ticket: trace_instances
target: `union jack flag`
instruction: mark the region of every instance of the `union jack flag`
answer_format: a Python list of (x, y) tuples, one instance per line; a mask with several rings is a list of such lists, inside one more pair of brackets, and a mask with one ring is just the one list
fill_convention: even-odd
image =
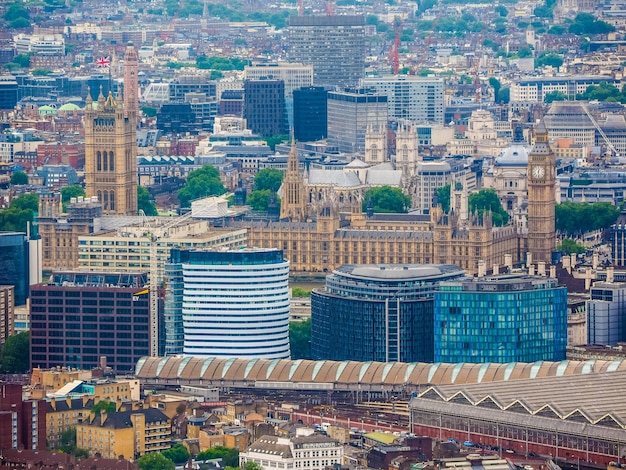
[(110, 58), (107, 56), (103, 56), (96, 60), (96, 66), (99, 68), (106, 68), (110, 66), (111, 62)]

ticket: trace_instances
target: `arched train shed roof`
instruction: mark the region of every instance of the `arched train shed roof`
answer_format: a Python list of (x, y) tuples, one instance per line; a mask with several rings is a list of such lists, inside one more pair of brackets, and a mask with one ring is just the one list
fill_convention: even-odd
[(175, 356), (163, 357), (142, 357), (136, 365), (136, 375), (144, 384), (223, 386), (245, 388), (265, 388), (311, 390), (387, 390), (405, 390), (427, 384), (432, 385), (471, 384), (551, 377), (573, 376), (626, 370), (626, 360), (605, 361), (601, 360), (577, 361), (566, 360), (559, 362), (540, 361), (533, 363), (486, 363), (482, 364), (468, 363), (417, 363), (293, 360), (277, 359), (207, 358)]

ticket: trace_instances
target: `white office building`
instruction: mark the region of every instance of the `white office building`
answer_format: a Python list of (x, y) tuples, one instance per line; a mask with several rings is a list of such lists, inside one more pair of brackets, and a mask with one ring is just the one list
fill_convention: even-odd
[[(240, 453), (240, 466), (244, 469), (246, 462), (255, 462), (265, 469), (275, 468), (280, 469), (321, 470), (343, 463), (343, 445), (328, 437), (318, 433), (313, 434), (311, 430), (304, 428), (298, 428), (296, 437), (290, 438), (266, 435), (257, 440), (245, 451)], [(309, 435), (302, 435), (310, 431)]]
[[(182, 271), (182, 289), (176, 290), (181, 298), (171, 298), (171, 304), (166, 303), (166, 309), (170, 314), (172, 322), (181, 321), (183, 329), (183, 354), (198, 357), (234, 357), (286, 359), (290, 358), (289, 335), (289, 316), (290, 308), (288, 284), (289, 262), (284, 259), (282, 250), (268, 249), (244, 249), (228, 251), (174, 250), (171, 255), (171, 265)], [(176, 318), (176, 306), (180, 306), (180, 318)], [(176, 325), (171, 325), (174, 332)]]
[(406, 75), (390, 75), (379, 77), (368, 77), (361, 79), (361, 87), (373, 89), (378, 93), (386, 95), (388, 99), (388, 116), (390, 120), (408, 120), (414, 122), (444, 124), (444, 82), (442, 78), (412, 76)]

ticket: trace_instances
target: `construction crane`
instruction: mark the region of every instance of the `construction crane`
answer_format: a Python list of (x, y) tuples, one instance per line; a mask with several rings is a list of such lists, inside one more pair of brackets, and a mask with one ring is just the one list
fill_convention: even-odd
[(326, 0), (326, 12), (328, 16), (333, 16), (334, 14), (334, 7), (333, 0)]
[(619, 156), (619, 153), (613, 144), (612, 144), (603, 130), (592, 115), (585, 104), (581, 104), (582, 108), (587, 116), (590, 120), (606, 144), (607, 148), (611, 155), (616, 157)]
[(402, 30), (402, 20), (400, 16), (396, 16), (394, 20), (394, 27), (395, 35), (394, 42), (391, 48), (390, 55), (390, 61), (392, 66), (392, 70), (394, 75), (398, 75), (399, 69), (399, 48)]

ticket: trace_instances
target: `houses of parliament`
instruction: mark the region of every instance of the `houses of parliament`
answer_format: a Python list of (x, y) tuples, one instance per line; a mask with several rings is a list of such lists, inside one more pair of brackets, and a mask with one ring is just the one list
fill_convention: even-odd
[(363, 213), (359, 194), (344, 193), (340, 190), (320, 201), (313, 196), (320, 193), (309, 185), (299, 170), (295, 146), (291, 150), (286, 174), (283, 181), (283, 195), (280, 220), (247, 222), (249, 244), (254, 246), (281, 248), (290, 261), (292, 273), (312, 273), (329, 272), (344, 264), (408, 264), (413, 263), (456, 264), (471, 274), (477, 274), (481, 263), (489, 270), (494, 266), (511, 266), (526, 262), (551, 264), (555, 243), (555, 157), (548, 144), (547, 131), (541, 123), (535, 131), (535, 143), (528, 155), (528, 209), (527, 228), (511, 224), (501, 227), (494, 226), (489, 211), (481, 215), (467, 213), (467, 191), (452, 187), (450, 213), (444, 213), (440, 205), (433, 208), (428, 215)]

